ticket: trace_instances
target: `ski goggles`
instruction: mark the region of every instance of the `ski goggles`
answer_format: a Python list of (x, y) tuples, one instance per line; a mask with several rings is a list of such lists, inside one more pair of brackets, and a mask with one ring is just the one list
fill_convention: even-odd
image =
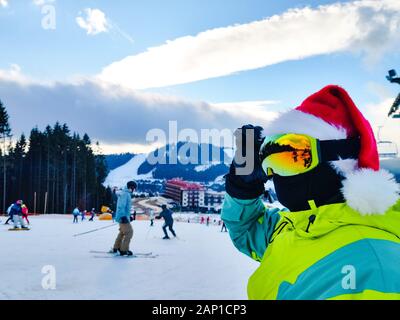
[(360, 146), (359, 138), (355, 138), (335, 140), (319, 140), (313, 137), (303, 134), (288, 133), (266, 137), (260, 150), (260, 159), (263, 169), (269, 176), (275, 173), (281, 176), (291, 176), (305, 173), (310, 171), (317, 167), (321, 162), (334, 161), (341, 159), (357, 159), (359, 154)]

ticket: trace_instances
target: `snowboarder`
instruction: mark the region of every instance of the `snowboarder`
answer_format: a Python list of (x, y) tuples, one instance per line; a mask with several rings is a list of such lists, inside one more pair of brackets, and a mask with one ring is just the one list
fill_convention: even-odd
[(155, 214), (153, 209), (149, 209), (149, 215), (150, 223), (150, 227), (154, 226), (154, 224)]
[(94, 218), (96, 214), (95, 209), (96, 208), (92, 208), (91, 212), (91, 216), (89, 220), (90, 221), (94, 221)]
[(80, 215), (80, 211), (78, 207), (76, 207), (73, 211), (73, 223), (78, 223), (78, 216)]
[(164, 204), (160, 207), (162, 208), (162, 212), (155, 218), (158, 219), (164, 218), (164, 222), (165, 222), (162, 228), (165, 235), (163, 238), (164, 239), (170, 239), (166, 230), (168, 228), (174, 237), (176, 237), (176, 234), (174, 230), (173, 229), (173, 223), (174, 221), (172, 215), (172, 211), (168, 209), (166, 205)]
[(132, 193), (137, 189), (137, 183), (133, 181), (129, 181), (126, 188), (118, 195), (116, 216), (116, 220), (119, 224), (119, 232), (114, 244), (113, 249), (110, 251), (114, 253), (120, 252), (118, 253), (122, 256), (130, 256), (133, 254), (129, 249), (130, 242), (133, 236), (133, 229), (130, 222), (131, 222), (132, 195)]
[[(315, 300), (332, 299), (398, 299), (400, 295), (400, 211), (399, 186), (391, 173), (379, 169), (379, 160), (377, 146), (372, 128), (345, 90), (338, 86), (330, 85), (306, 99), (300, 106), (281, 115), (264, 128), (247, 125), (235, 132), (237, 150), (226, 179), (226, 195), (221, 215), (228, 228), (231, 239), (239, 251), (260, 262), (260, 266), (250, 278), (247, 288), (249, 299)], [(263, 202), (264, 182), (272, 177), (277, 200), (288, 209), (267, 208)], [(250, 153), (246, 148), (249, 144), (255, 147)], [(298, 152), (293, 158), (293, 150)], [(241, 154), (240, 163), (236, 161)]]
[(28, 225), (30, 225), (30, 223), (28, 217), (29, 211), (26, 205), (24, 203), (21, 208), (22, 210), (22, 219), (25, 219), (26, 220)]
[(23, 201), (21, 200), (19, 200), (11, 207), (10, 214), (12, 217), (14, 224), (14, 229), (20, 229), (18, 228), (24, 229), (28, 229), (25, 225), (22, 218), (22, 209)]

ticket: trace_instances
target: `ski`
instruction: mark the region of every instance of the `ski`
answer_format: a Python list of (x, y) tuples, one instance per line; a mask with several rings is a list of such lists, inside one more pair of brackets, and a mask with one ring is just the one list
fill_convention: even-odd
[[(99, 254), (103, 254), (116, 255), (115, 253), (107, 251), (100, 251), (92, 250), (88, 252), (90, 253)], [(141, 256), (148, 256), (154, 254), (151, 252), (135, 252), (134, 255)]]
[(186, 242), (186, 240), (181, 238), (177, 236), (175, 237), (171, 237), (167, 239), (161, 238), (163, 237), (158, 237), (154, 236), (153, 239), (160, 239), (165, 241), (172, 240), (177, 240), (179, 241)]
[(31, 229), (27, 228), (12, 228), (8, 229), (8, 231), (28, 231)]
[(155, 258), (159, 256), (157, 255), (139, 255), (135, 254), (130, 256), (112, 255), (95, 255), (92, 257), (97, 258)]

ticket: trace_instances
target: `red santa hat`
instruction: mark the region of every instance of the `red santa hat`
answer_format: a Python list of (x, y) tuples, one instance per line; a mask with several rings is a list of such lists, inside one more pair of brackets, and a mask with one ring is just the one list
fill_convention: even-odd
[(322, 140), (341, 139), (356, 137), (360, 137), (360, 152), (357, 160), (349, 159), (330, 162), (344, 177), (342, 192), (348, 205), (362, 214), (384, 214), (388, 208), (395, 204), (399, 198), (398, 192), (400, 191), (399, 185), (395, 182), (393, 177), (389, 172), (379, 169), (379, 159), (376, 141), (370, 124), (362, 114), (346, 91), (339, 86), (329, 85), (309, 97), (298, 107), (281, 115), (264, 129), (265, 135), (272, 135), (286, 133), (293, 133), (306, 134)]

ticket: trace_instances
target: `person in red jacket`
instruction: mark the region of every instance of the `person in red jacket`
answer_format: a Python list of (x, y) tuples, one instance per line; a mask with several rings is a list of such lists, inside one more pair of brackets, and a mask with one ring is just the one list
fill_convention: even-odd
[(30, 224), (28, 217), (29, 211), (26, 205), (24, 203), (21, 208), (22, 210), (22, 219), (25, 219), (27, 222), (29, 226)]

